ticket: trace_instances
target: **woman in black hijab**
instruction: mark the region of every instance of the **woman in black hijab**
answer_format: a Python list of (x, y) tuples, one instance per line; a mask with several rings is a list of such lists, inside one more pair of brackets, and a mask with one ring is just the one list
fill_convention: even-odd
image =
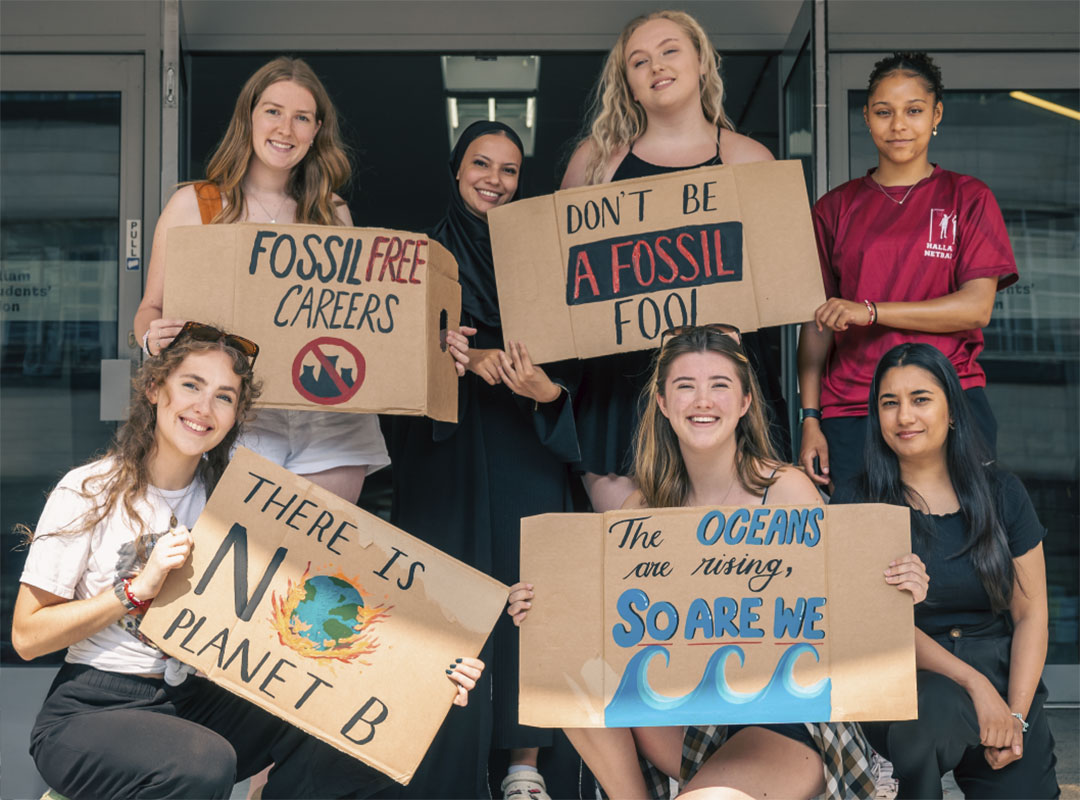
[[(450, 158), (451, 193), (447, 215), (429, 234), (456, 257), (462, 289), (462, 329), (470, 338), (468, 371), (459, 382), (458, 424), (435, 422), (425, 418), (393, 417), (390, 441), (394, 481), (391, 522), (443, 551), (508, 584), (519, 580), (520, 518), (534, 514), (572, 510), (568, 464), (580, 458), (569, 392), (576, 362), (541, 367), (531, 364), (525, 344), (503, 341), (486, 211), (512, 200), (516, 194), (524, 147), (512, 129), (502, 123), (482, 121), (469, 126), (461, 135)], [(537, 800), (548, 795), (528, 792), (531, 780), (544, 787), (535, 766), (536, 748), (553, 744), (553, 732), (517, 725), (518, 646), (516, 629), (501, 620), (482, 658), (491, 665), (482, 681), (492, 680), (491, 703), (481, 701), (489, 694), (478, 686), (463, 714), (448, 717), (411, 784), (399, 791), (403, 797), (475, 798), (489, 796), (487, 768), (490, 749), (509, 750), (509, 763), (521, 766), (503, 780), (502, 793)], [(570, 763), (562, 770), (563, 757), (544, 758), (548, 792), (559, 797), (577, 796), (577, 759), (563, 738)], [(490, 776), (499, 781), (502, 770)]]

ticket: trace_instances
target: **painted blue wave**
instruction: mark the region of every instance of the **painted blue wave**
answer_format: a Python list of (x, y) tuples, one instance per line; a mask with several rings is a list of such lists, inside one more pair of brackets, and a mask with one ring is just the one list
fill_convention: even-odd
[(653, 658), (662, 653), (667, 667), (671, 663), (668, 648), (654, 645), (643, 648), (628, 663), (613, 697), (605, 710), (605, 726), (612, 727), (679, 725), (736, 724), (829, 721), (831, 713), (831, 679), (825, 678), (808, 687), (798, 684), (793, 677), (794, 664), (801, 655), (808, 652), (820, 661), (817, 649), (811, 644), (800, 642), (791, 645), (782, 654), (768, 683), (757, 692), (742, 692), (731, 689), (725, 678), (726, 665), (732, 656), (738, 656), (740, 669), (746, 661), (742, 648), (736, 645), (721, 645), (710, 657), (701, 680), (692, 691), (681, 697), (670, 697), (659, 694), (650, 686), (647, 676), (648, 667)]

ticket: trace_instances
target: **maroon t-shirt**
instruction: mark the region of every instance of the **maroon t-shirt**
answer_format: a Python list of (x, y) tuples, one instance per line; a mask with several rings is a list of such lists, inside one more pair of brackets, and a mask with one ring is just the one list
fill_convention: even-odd
[[(881, 187), (868, 175), (845, 183), (823, 196), (812, 209), (826, 296), (858, 301), (891, 302), (924, 301), (953, 293), (968, 280), (997, 276), (999, 290), (1018, 280), (1015, 260), (1001, 213), (991, 190), (980, 180), (936, 167), (930, 176), (911, 187)], [(936, 346), (951, 360), (965, 389), (985, 385), (985, 374), (976, 360), (984, 345), (982, 329), (937, 334), (884, 327), (852, 325), (845, 332), (836, 332), (821, 384), (821, 409), (824, 418), (866, 415), (870, 384), (878, 361), (892, 346), (916, 340)]]

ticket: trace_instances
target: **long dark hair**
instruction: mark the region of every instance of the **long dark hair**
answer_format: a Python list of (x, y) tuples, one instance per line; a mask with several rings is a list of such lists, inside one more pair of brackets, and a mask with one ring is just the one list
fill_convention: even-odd
[[(864, 458), (865, 470), (859, 481), (860, 495), (867, 501), (909, 506), (916, 509), (925, 506), (917, 492), (902, 482), (898, 457), (883, 439), (879, 417), (878, 400), (882, 381), (888, 370), (903, 366), (916, 366), (926, 371), (943, 390), (951, 420), (945, 443), (947, 470), (968, 530), (968, 538), (963, 548), (952, 556), (969, 555), (995, 613), (1002, 613), (1009, 608), (1015, 574), (1010, 551), (996, 499), (1000, 495), (997, 471), (991, 464), (987, 445), (972, 415), (955, 369), (951, 363), (937, 348), (925, 343), (904, 343), (889, 350), (878, 363), (870, 390)], [(924, 541), (934, 533), (929, 515), (914, 513), (913, 533)]]

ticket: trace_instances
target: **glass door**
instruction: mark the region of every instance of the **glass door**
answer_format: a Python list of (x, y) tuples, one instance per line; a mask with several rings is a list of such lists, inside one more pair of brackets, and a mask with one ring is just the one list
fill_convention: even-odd
[[(825, 178), (827, 174), (825, 141), (826, 123), (824, 112), (826, 85), (825, 61), (826, 55), (826, 0), (804, 0), (780, 57), (779, 79), (780, 159), (799, 159), (803, 166), (809, 203), (813, 204), (826, 189)], [(788, 427), (792, 434), (790, 460), (797, 462), (800, 445), (798, 386), (796, 359), (799, 326), (790, 325), (783, 328), (781, 341), (783, 390), (788, 409)]]
[[(943, 120), (931, 146), (931, 160), (953, 171), (974, 175), (988, 184), (1002, 209), (1020, 274), (1019, 282), (998, 294), (981, 361), (988, 376), (987, 392), (998, 422), (998, 463), (1022, 479), (1048, 532), (1045, 541), (1050, 618), (1050, 643), (1044, 676), (1053, 702), (1076, 702), (1080, 692), (1078, 598), (1080, 499), (1080, 198), (1080, 104), (1075, 55), (1051, 53), (933, 54), (941, 67), (946, 88)], [(830, 113), (833, 125), (833, 186), (876, 165), (876, 153), (862, 119), (866, 80), (877, 55), (845, 54), (831, 59)]]
[[(0, 545), (3, 551), (0, 587), (0, 659), (4, 665), (3, 700), (6, 729), (31, 722), (47, 686), (38, 686), (52, 670), (9, 668), (23, 663), (11, 648), (10, 619), (25, 554), (12, 530), (16, 523), (35, 524), (47, 493), (65, 471), (103, 451), (125, 411), (130, 382), (130, 364), (139, 354), (129, 334), (140, 294), (142, 269), (141, 235), (143, 156), (143, 57), (137, 56), (4, 55), (0, 57), (0, 352)], [(28, 729), (17, 731), (19, 748), (4, 751), (3, 796), (30, 796), (36, 787), (19, 782), (37, 778), (25, 753)]]

